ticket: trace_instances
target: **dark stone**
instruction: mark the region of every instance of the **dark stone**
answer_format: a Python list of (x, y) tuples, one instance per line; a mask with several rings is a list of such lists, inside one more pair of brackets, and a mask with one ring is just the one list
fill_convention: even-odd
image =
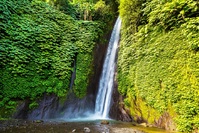
[[(100, 76), (102, 71), (104, 59), (106, 54), (108, 43), (108, 42), (105, 44), (97, 44), (94, 49), (94, 53), (92, 54), (94, 54), (93, 69), (93, 73), (89, 79), (89, 83), (87, 91), (88, 94), (91, 94), (95, 96), (96, 97), (98, 89), (99, 82), (100, 80)], [(106, 39), (109, 40), (108, 37), (109, 39), (109, 35), (105, 37), (108, 38)]]
[(90, 133), (91, 131), (88, 127), (84, 127), (84, 132), (86, 133)]
[(22, 119), (27, 119), (29, 108), (30, 100), (28, 99), (26, 100), (23, 102), (21, 102), (23, 103), (19, 105), (16, 110), (18, 111), (15, 113), (14, 112), (13, 118)]
[[(111, 108), (109, 113), (110, 117), (114, 119), (123, 121), (128, 122), (132, 122), (133, 120), (133, 119), (128, 111), (125, 109), (123, 103), (122, 105), (123, 101), (123, 97), (119, 94), (118, 89), (118, 85), (116, 79), (116, 77), (115, 79), (114, 88), (112, 96), (112, 103)], [(115, 77), (116, 76), (117, 73), (115, 73)]]
[(76, 129), (73, 129), (72, 132), (76, 132)]
[(57, 115), (56, 114), (55, 112), (57, 111), (59, 104), (59, 98), (54, 94), (49, 94), (51, 95), (44, 94), (43, 99), (42, 97), (41, 101), (38, 101), (39, 105), (39, 107), (31, 111), (28, 115), (28, 119), (46, 119), (53, 118)]
[(59, 98), (54, 94), (49, 95), (45, 94), (44, 94), (43, 98), (39, 101), (38, 100), (39, 106), (37, 108), (31, 111), (30, 112), (29, 107), (30, 101), (28, 100), (24, 101), (17, 109), (17, 111), (14, 115), (13, 117), (17, 119), (30, 119), (34, 120), (41, 119), (54, 118), (56, 113), (55, 113), (58, 108), (59, 100)]

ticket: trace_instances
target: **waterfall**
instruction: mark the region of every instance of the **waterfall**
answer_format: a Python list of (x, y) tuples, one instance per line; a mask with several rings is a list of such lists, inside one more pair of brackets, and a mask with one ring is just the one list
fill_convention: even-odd
[(71, 91), (76, 77), (76, 58), (73, 63), (73, 71), (71, 76), (70, 87), (69, 87)]
[(99, 84), (97, 96), (95, 106), (95, 114), (101, 117), (102, 118), (107, 118), (109, 117), (108, 113), (109, 115), (111, 101), (112, 93), (114, 82), (115, 64), (116, 64), (115, 60), (116, 60), (117, 49), (119, 41), (120, 35), (120, 33), (121, 21), (119, 17), (116, 22), (113, 30), (111, 36), (108, 47), (105, 59), (103, 66), (103, 70), (100, 78), (100, 82)]

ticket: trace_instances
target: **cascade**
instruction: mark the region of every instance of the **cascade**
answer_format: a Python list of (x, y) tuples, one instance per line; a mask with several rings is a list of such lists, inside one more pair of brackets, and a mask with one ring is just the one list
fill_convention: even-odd
[(76, 58), (73, 63), (73, 71), (71, 77), (70, 85), (70, 89), (71, 91), (74, 83), (74, 81), (76, 77)]
[(97, 96), (95, 106), (95, 115), (96, 115), (101, 118), (107, 118), (109, 117), (108, 113), (109, 114), (111, 102), (112, 93), (114, 82), (114, 77), (116, 62), (117, 49), (119, 41), (120, 36), (120, 32), (121, 22), (120, 18), (118, 18), (114, 26), (109, 43), (106, 55), (103, 66), (103, 70), (101, 75), (99, 84)]

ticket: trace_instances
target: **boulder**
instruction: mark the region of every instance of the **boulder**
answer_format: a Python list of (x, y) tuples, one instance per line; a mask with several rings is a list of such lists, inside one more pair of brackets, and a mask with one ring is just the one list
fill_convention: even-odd
[(91, 131), (88, 127), (84, 127), (84, 133), (90, 133)]
[(106, 120), (102, 120), (101, 123), (101, 124), (108, 125), (109, 123), (110, 122)]

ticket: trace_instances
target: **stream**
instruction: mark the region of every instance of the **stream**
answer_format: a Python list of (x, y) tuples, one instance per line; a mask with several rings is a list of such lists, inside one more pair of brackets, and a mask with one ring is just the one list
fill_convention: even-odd
[(175, 132), (165, 131), (165, 130), (157, 128), (143, 127), (139, 125), (136, 125), (136, 126), (131, 123), (112, 120), (108, 120), (107, 119), (108, 123), (102, 123), (102, 120), (84, 121), (68, 121), (70, 122), (59, 120), (33, 120), (35, 121), (29, 120), (20, 120), (14, 119), (16, 120), (1, 120), (0, 123), (0, 132), (3, 133), (73, 133), (71, 132), (80, 133), (130, 133), (177, 133)]

